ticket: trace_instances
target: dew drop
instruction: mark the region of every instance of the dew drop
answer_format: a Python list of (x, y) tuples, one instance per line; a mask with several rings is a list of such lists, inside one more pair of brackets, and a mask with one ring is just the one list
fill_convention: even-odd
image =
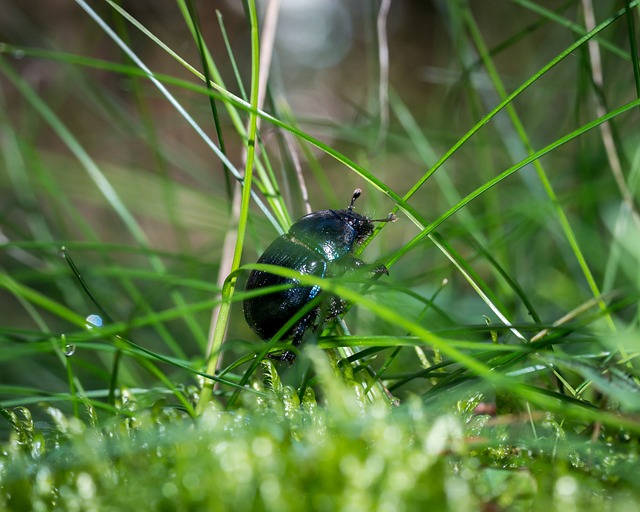
[(67, 343), (65, 334), (61, 334), (61, 340), (62, 344), (64, 347), (64, 352), (65, 356), (69, 357), (73, 355), (75, 352), (76, 347), (75, 344), (69, 343)]
[(25, 54), (25, 51), (21, 49), (16, 49), (12, 52), (12, 56), (16, 59), (20, 59), (24, 58)]
[(67, 258), (67, 254), (68, 254), (66, 246), (61, 246), (58, 252), (60, 258), (65, 259)]
[(91, 314), (86, 317), (87, 326), (88, 329), (91, 329), (95, 327), (100, 327), (103, 325), (103, 321), (101, 317), (95, 314)]

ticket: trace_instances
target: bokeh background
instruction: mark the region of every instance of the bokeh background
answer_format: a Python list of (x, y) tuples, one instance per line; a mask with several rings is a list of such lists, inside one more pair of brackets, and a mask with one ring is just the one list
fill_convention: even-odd
[[(65, 245), (100, 304), (140, 346), (193, 361), (203, 358), (211, 312), (205, 307), (162, 322), (162, 328), (134, 325), (140, 316), (215, 298), (223, 242), (231, 222), (231, 207), (221, 162), (155, 87), (143, 78), (99, 68), (100, 61), (129, 65), (130, 61), (75, 2), (64, 0), (0, 0), (0, 272), (83, 316), (97, 312), (58, 252)], [(487, 0), (466, 2), (392, 0), (386, 22), (389, 54), (388, 85), (381, 105), (380, 41), (376, 31), (378, 1), (281, 0), (266, 110), (289, 120), (369, 170), (402, 196), (457, 140), (501, 100), (460, 15), (467, 7), (509, 93), (579, 37), (575, 30), (540, 14), (524, 1)], [(438, 231), (488, 286), (514, 323), (533, 323), (525, 306), (497, 271), (492, 258), (518, 283), (544, 323), (551, 323), (593, 297), (551, 202), (531, 165), (493, 188), (442, 225)], [(544, 157), (543, 163), (553, 189), (602, 292), (637, 285), (637, 260), (622, 248), (613, 267), (614, 220), (623, 199), (597, 128)], [(597, 117), (598, 101), (612, 109), (636, 98), (626, 22), (618, 19), (600, 38), (617, 51), (601, 46), (603, 87), (595, 87), (586, 45), (552, 69), (512, 103), (534, 149), (539, 149)], [(263, 120), (260, 135), (293, 219), (305, 213), (294, 164), (299, 159), (313, 209), (345, 207), (355, 187), (365, 189), (357, 209), (384, 218), (394, 204), (328, 155), (308, 145), (290, 145), (281, 131)], [(0, 290), (0, 324), (4, 344), (13, 346), (12, 356), (0, 361), (0, 384), (66, 390), (66, 373), (47, 344), (67, 345), (62, 336), (70, 326), (61, 315), (29, 306), (6, 286)], [(410, 200), (427, 219), (436, 219), (462, 197), (528, 155), (507, 114), (500, 114), (463, 146)], [(498, 321), (465, 279), (428, 239), (391, 269), (390, 282), (428, 298), (439, 291), (436, 311), (429, 311), (422, 321), (434, 329)], [(248, 90), (251, 60), (249, 27), (240, 1), (194, 1), (205, 41), (230, 91), (241, 96), (215, 12), (221, 15), (244, 87)], [(201, 70), (200, 54), (176, 3), (138, 0), (119, 4), (184, 60)], [(197, 78), (146, 36), (122, 19), (107, 2), (89, 2), (153, 71), (201, 85)], [(99, 186), (36, 103), (41, 101), (99, 169), (144, 233), (145, 248), (124, 223), (104, 187)], [(638, 111), (615, 119), (615, 139), (632, 194), (637, 193)], [(403, 216), (366, 248), (365, 260), (383, 260), (417, 234), (416, 227)], [(209, 100), (199, 93), (169, 84), (179, 103), (216, 140)], [(252, 216), (244, 261), (250, 263), (277, 233), (256, 208)], [(86, 381), (104, 382), (109, 354), (87, 344), (76, 370)], [(540, 1), (537, 6), (584, 26), (585, 1)], [(222, 104), (218, 104), (228, 156), (241, 169), (244, 147)], [(240, 355), (255, 339), (236, 306), (227, 337)], [(389, 294), (384, 298), (416, 318), (422, 310), (407, 296)], [(592, 6), (597, 23), (611, 15), (623, 2), (597, 1)], [(388, 333), (394, 330), (359, 311), (363, 332)], [(142, 369), (126, 365), (123, 381), (140, 382)], [(34, 346), (41, 342), (42, 350), (18, 356), (14, 345)], [(596, 333), (605, 327), (597, 317), (590, 326)], [(619, 313), (621, 321), (634, 315), (623, 308)], [(32, 91), (27, 95), (10, 75)]]

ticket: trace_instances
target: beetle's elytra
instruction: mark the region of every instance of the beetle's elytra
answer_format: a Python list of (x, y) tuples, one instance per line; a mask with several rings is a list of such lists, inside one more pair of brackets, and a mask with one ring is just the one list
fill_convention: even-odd
[[(353, 211), (355, 202), (362, 192), (356, 188), (348, 208), (341, 210), (319, 210), (304, 216), (291, 226), (288, 232), (272, 242), (257, 262), (274, 265), (296, 270), (303, 274), (321, 277), (330, 277), (340, 275), (350, 270), (367, 265), (353, 255), (353, 250), (373, 233), (375, 222), (391, 222), (397, 219), (392, 213), (385, 219), (371, 219)], [(247, 291), (283, 284), (293, 285), (288, 289), (244, 300), (243, 305), (246, 321), (253, 331), (263, 340), (269, 340), (300, 310), (321, 292), (318, 286), (301, 286), (297, 280), (279, 276), (266, 272), (255, 270), (250, 273), (245, 289)], [(344, 310), (344, 301), (336, 297), (328, 297), (323, 308), (316, 307), (302, 317), (282, 338), (291, 339), (294, 346), (299, 346), (306, 330), (311, 327), (315, 328), (323, 310), (328, 309), (325, 320), (339, 315)], [(292, 362), (296, 356), (288, 350), (279, 358)], [(372, 272), (389, 274), (385, 266), (372, 267)]]

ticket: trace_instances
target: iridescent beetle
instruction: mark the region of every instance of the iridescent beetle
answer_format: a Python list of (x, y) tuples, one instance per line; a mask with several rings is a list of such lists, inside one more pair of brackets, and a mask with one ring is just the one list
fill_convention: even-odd
[[(386, 219), (371, 219), (353, 211), (355, 202), (361, 194), (361, 190), (356, 188), (348, 208), (341, 210), (319, 210), (306, 215), (293, 224), (287, 233), (273, 241), (259, 259), (258, 263), (270, 264), (296, 270), (302, 274), (316, 276), (321, 278), (339, 276), (350, 270), (369, 267), (374, 274), (389, 274), (385, 265), (369, 265), (354, 256), (353, 250), (373, 233), (375, 222), (393, 222), (397, 217), (390, 213)], [(249, 291), (271, 286), (286, 284), (293, 285), (287, 289), (256, 297), (245, 299), (243, 304), (246, 321), (253, 331), (263, 340), (269, 340), (298, 312), (321, 292), (320, 287), (300, 285), (298, 280), (284, 277), (258, 270), (252, 270), (244, 290)], [(331, 296), (307, 313), (288, 330), (283, 339), (292, 339), (293, 346), (299, 346), (306, 330), (316, 325), (325, 310), (324, 321), (331, 319), (343, 312), (346, 303), (338, 297)], [(279, 358), (292, 362), (296, 356), (288, 350)]]

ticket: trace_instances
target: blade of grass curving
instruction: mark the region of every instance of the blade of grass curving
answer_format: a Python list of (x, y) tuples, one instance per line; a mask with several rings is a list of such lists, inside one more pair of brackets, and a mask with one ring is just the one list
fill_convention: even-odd
[(629, 43), (629, 51), (633, 68), (636, 92), (636, 96), (640, 97), (640, 64), (638, 55), (634, 15), (632, 8), (631, 2), (627, 0), (625, 4), (626, 15), (628, 27)]
[[(4, 273), (0, 273), (0, 288), (4, 288), (12, 294), (22, 305), (38, 327), (42, 333), (50, 331), (45, 321), (33, 305), (35, 305), (60, 317), (77, 324), (81, 321), (84, 327), (86, 324), (84, 319), (70, 310), (36, 291), (23, 285)], [(63, 334), (63, 337), (52, 336), (48, 338), (47, 342), (61, 364), (67, 371), (68, 380), (71, 392), (85, 397), (85, 390), (78, 378), (73, 375), (69, 366), (68, 358), (62, 347), (62, 343), (67, 344)]]
[[(624, 162), (625, 158), (622, 141), (615, 126), (613, 122), (601, 124), (600, 129), (601, 138), (606, 153), (611, 173), (623, 199), (633, 214), (632, 218), (640, 228), (640, 218), (636, 209), (633, 195), (627, 184), (622, 167), (628, 167), (628, 162)], [(593, 41), (588, 42), (589, 67), (596, 104), (596, 115), (602, 115), (607, 109), (607, 103), (604, 86), (604, 77), (601, 54), (598, 45)], [(592, 0), (582, 0), (583, 12), (586, 26), (589, 28), (595, 26), (595, 14)]]
[[(532, 34), (551, 21), (550, 17), (541, 16), (540, 18), (524, 27), (516, 33), (490, 49), (490, 55), (494, 57), (500, 54), (504, 50), (511, 48), (519, 42)], [(467, 81), (469, 74), (478, 69), (482, 64), (482, 60), (478, 59), (469, 66), (463, 70), (463, 76), (461, 82)], [(553, 11), (556, 15), (561, 17), (562, 13), (581, 0), (568, 0)], [(584, 36), (584, 28), (580, 27), (578, 28), (583, 31), (579, 34)], [(606, 41), (603, 42), (606, 44), (611, 44)], [(567, 18), (562, 18), (565, 22)]]
[(640, 409), (640, 388), (632, 378), (618, 371), (615, 367), (605, 370), (603, 375), (603, 370), (600, 366), (572, 355), (544, 353), (535, 358), (546, 363), (551, 363), (563, 369), (574, 373), (584, 378), (584, 382), (596, 387), (599, 391), (607, 396), (613, 401), (620, 404), (625, 411), (637, 413)]
[[(554, 411), (565, 416), (586, 421), (600, 421), (604, 424), (616, 427), (621, 425), (635, 432), (640, 432), (640, 421), (635, 417), (594, 410), (593, 406), (587, 402), (570, 399), (563, 395), (534, 387), (522, 381), (520, 377), (510, 377), (495, 371), (472, 356), (468, 355), (449, 345), (440, 338), (386, 304), (378, 303), (341, 284), (336, 279), (323, 279), (308, 275), (302, 275), (292, 270), (271, 265), (255, 264), (244, 268), (260, 270), (290, 278), (298, 279), (303, 286), (319, 286), (326, 292), (340, 296), (348, 301), (365, 307), (380, 318), (413, 333), (426, 343), (438, 349), (444, 354), (463, 366), (470, 375), (480, 377), (502, 389), (507, 389), (538, 406), (549, 411)], [(469, 376), (463, 378), (468, 381)]]
[[(211, 89), (211, 74), (207, 58), (210, 54), (205, 45), (199, 23), (197, 11), (191, 0), (186, 0), (187, 9), (190, 17), (190, 24), (195, 35), (203, 69), (205, 80), (205, 84), (210, 91)], [(227, 153), (225, 147), (223, 133), (219, 117), (215, 100), (210, 93), (208, 96), (221, 152), (226, 155)], [(228, 201), (231, 202), (232, 198), (232, 194), (230, 172), (228, 168), (223, 165), (223, 172), (225, 179), (225, 183)]]
[(418, 244), (441, 224), (462, 208), (491, 188), (516, 172), (561, 146), (571, 141), (601, 124), (639, 106), (640, 106), (640, 99), (630, 102), (609, 112), (603, 116), (588, 123), (560, 138), (529, 156), (520, 162), (510, 167), (488, 182), (484, 184), (466, 196), (457, 204), (445, 212), (436, 219), (424, 227), (424, 229), (409, 242), (398, 251), (390, 257), (387, 263), (391, 265), (398, 261), (401, 257)]
[(511, 277), (498, 261), (495, 259), (489, 251), (477, 242), (477, 240), (472, 240), (473, 244), (476, 248), (498, 273), (508, 284), (509, 288), (514, 291), (516, 295), (520, 300), (533, 320), (538, 326), (542, 326), (542, 320), (529, 300), (525, 292), (515, 279)]
[[(396, 93), (392, 91), (391, 98), (391, 105), (396, 116), (409, 136), (419, 154), (420, 159), (423, 163), (434, 162), (437, 158), (435, 152), (409, 110)], [(523, 291), (497, 262), (484, 247), (486, 241), (484, 236), (477, 227), (473, 216), (466, 210), (461, 210), (461, 224), (470, 231), (474, 245), (484, 254), (497, 272), (507, 283), (513, 292), (518, 296), (529, 312), (531, 312), (534, 319), (538, 317)], [(448, 175), (444, 173), (439, 173), (434, 176), (450, 203), (457, 203), (461, 198)], [(488, 290), (487, 286), (475, 279), (468, 282), (476, 289)], [(443, 252), (450, 259), (454, 256), (449, 253)]]
[(216, 14), (222, 37), (224, 41), (227, 52), (236, 80), (236, 82), (239, 88), (242, 99), (248, 102), (249, 100), (245, 90), (237, 64), (233, 53), (231, 47), (228, 37), (226, 29), (224, 24), (223, 17), (220, 11), (216, 9)]
[[(577, 49), (625, 14), (626, 10), (621, 9), (605, 20), (592, 30), (584, 35), (551, 60), (536, 73), (508, 95), (465, 134), (443, 155), (403, 197), (406, 202), (445, 162), (481, 128), (486, 124), (519, 95), (550, 70), (570, 55)], [(638, 4), (638, 0), (634, 0), (629, 6), (634, 6)]]
[[(568, 19), (557, 12), (546, 8), (540, 2), (533, 2), (529, 0), (511, 0), (511, 2), (516, 4), (541, 16), (559, 25), (567, 28), (577, 35), (582, 37), (589, 32), (583, 26)], [(621, 48), (602, 38), (595, 38), (599, 45), (613, 54), (626, 60), (629, 58), (629, 55)]]
[[(153, 376), (167, 388), (178, 400), (190, 417), (195, 417), (195, 410), (189, 400), (181, 390), (177, 387), (173, 381), (167, 374), (167, 373), (161, 370), (150, 360), (143, 358), (135, 358), (136, 362), (150, 374)], [(110, 391), (109, 397), (111, 397), (111, 389)], [(122, 352), (118, 352), (119, 355)]]
[[(234, 291), (237, 277), (234, 272), (239, 268), (240, 264), (248, 217), (257, 130), (257, 113), (251, 113), (249, 120), (247, 154), (242, 193), (242, 197), (235, 250), (230, 275), (225, 281), (222, 294), (222, 302), (215, 328), (211, 353), (206, 365), (207, 373), (213, 374), (217, 367), (218, 359), (229, 317), (232, 296)], [(250, 95), (252, 107), (256, 112), (259, 100), (260, 60), (258, 26), (256, 8), (254, 0), (248, 0), (247, 5), (248, 13), (251, 29), (251, 48), (252, 62), (251, 91)], [(206, 408), (211, 396), (213, 382), (209, 380), (204, 383), (196, 408), (196, 414), (201, 414)]]
[[(545, 191), (553, 207), (565, 237), (574, 254), (575, 258), (594, 297), (599, 297), (601, 293), (569, 221), (552, 186), (549, 178), (539, 159), (536, 159), (533, 164)], [(490, 78), (500, 97), (504, 99), (508, 96), (501, 79), (494, 65), (483, 38), (470, 10), (462, 7), (462, 18), (468, 28), (474, 43), (479, 52)], [(534, 150), (525, 128), (511, 103), (505, 106), (514, 128), (529, 155), (533, 154)], [(609, 328), (615, 332), (615, 325), (611, 316), (607, 314), (605, 318)], [(604, 302), (600, 302), (601, 311), (606, 311), (607, 307)], [(604, 122), (598, 126), (604, 126)]]
[[(624, 8), (605, 20), (594, 29), (575, 42), (553, 59), (533, 76), (514, 91), (467, 132), (429, 171), (406, 195), (405, 200), (409, 197), (461, 146), (477, 131), (486, 124), (500, 111), (517, 96), (552, 68), (567, 57), (580, 46), (609, 26), (625, 13)], [(416, 220), (415, 210), (407, 205), (405, 201), (364, 169), (320, 141), (281, 121), (263, 112), (257, 114), (272, 123), (290, 131), (295, 135), (317, 147), (360, 175), (360, 176), (397, 203), (399, 208), (404, 211), (407, 216), (421, 228), (424, 224)], [(204, 79), (195, 69), (178, 56), (139, 24), (135, 24), (146, 34), (199, 78)], [(219, 85), (214, 83), (212, 87), (229, 101), (250, 111), (251, 106)], [(134, 24), (135, 21), (110, 0), (105, 0)], [(638, 0), (634, 0), (628, 5), (632, 7), (638, 6)]]
[[(206, 80), (205, 76), (199, 72), (165, 44), (132, 16), (120, 6), (110, 0), (106, 0), (117, 12), (150, 39), (157, 44), (173, 58), (201, 80)], [(226, 90), (224, 82), (214, 61), (206, 45), (203, 45), (203, 52), (207, 62), (206, 66), (214, 79), (208, 86), (217, 90)], [(238, 134), (243, 138), (247, 138), (247, 132), (242, 120), (236, 110), (229, 103), (223, 102), (226, 108), (232, 122)], [(177, 4), (190, 31), (194, 40), (198, 39), (196, 33), (198, 29), (194, 24), (191, 17), (185, 0), (177, 0)]]
[[(3, 280), (0, 273), (0, 286), (4, 286), (19, 299), (23, 299), (57, 315), (57, 316), (82, 326), (86, 329), (88, 323), (85, 319), (45, 296), (10, 279)], [(66, 368), (70, 391), (75, 412), (76, 402), (74, 398), (79, 391), (84, 398), (85, 394), (81, 384), (74, 375), (69, 354), (64, 354), (58, 346), (66, 344), (70, 346), (76, 346), (79, 340), (87, 339), (87, 333), (85, 329), (79, 337), (72, 332), (69, 336), (63, 334), (60, 341), (52, 340), (50, 346)], [(111, 382), (108, 395), (108, 403), (114, 405), (117, 388), (115, 380), (118, 373), (118, 363), (121, 353), (116, 343), (112, 347), (115, 351), (114, 369), (111, 373)], [(169, 383), (165, 382), (174, 393), (180, 402), (184, 402), (186, 407), (189, 407), (186, 398), (182, 392)], [(142, 365), (152, 374), (166, 381), (166, 377), (162, 378), (159, 374), (163, 374), (156, 368), (151, 369), (151, 361)], [(40, 318), (39, 324), (46, 333), (46, 326)], [(108, 317), (101, 306), (96, 302), (97, 307)], [(32, 317), (37, 320), (40, 316), (32, 312)], [(122, 339), (118, 335), (113, 339)], [(155, 359), (162, 359), (157, 355)], [(142, 351), (141, 346), (136, 347)], [(99, 333), (94, 333), (101, 337)]]
[(0, 58), (0, 69), (20, 91), (23, 95), (51, 126), (84, 167), (87, 172), (134, 238), (143, 246), (147, 246), (146, 236), (126, 207), (121, 201), (118, 195), (98, 167), (71, 133), (55, 114), (35, 92), (4, 60)]
[[(391, 89), (389, 94), (390, 102), (393, 113), (398, 120), (404, 131), (408, 136), (414, 148), (417, 153), (417, 157), (420, 164), (428, 167), (437, 161), (437, 154), (431, 143), (418, 124), (407, 106), (395, 90)], [(461, 197), (447, 172), (434, 174), (434, 178), (438, 184), (446, 200), (450, 203), (454, 204), (458, 202)], [(486, 238), (478, 228), (477, 223), (472, 214), (466, 210), (460, 211), (460, 221), (470, 233), (484, 244), (486, 243)]]
[[(337, 158), (342, 161), (340, 157), (342, 156), (340, 155), (338, 155)], [(381, 190), (384, 190), (382, 187)], [(355, 167), (352, 168), (356, 169)], [(366, 176), (365, 177), (366, 179)]]
[[(337, 154), (333, 152), (334, 156), (339, 160), (344, 162), (355, 170), (357, 171), (359, 170), (357, 166), (355, 164), (349, 165), (349, 162), (341, 155)], [(301, 134), (301, 137), (306, 139), (313, 143), (317, 146), (323, 149), (321, 143), (315, 143), (316, 141), (310, 140), (310, 138), (305, 134)], [(365, 171), (363, 169), (361, 173), (365, 178), (366, 176)], [(327, 147), (327, 152), (332, 155), (332, 152), (329, 147), (328, 149)], [(384, 187), (380, 187), (381, 190), (384, 190)]]
[[(48, 123), (82, 165), (103, 196), (125, 225), (137, 243), (148, 249), (148, 242), (144, 232), (109, 181), (104, 175), (98, 166), (58, 117), (31, 87), (9, 66), (0, 57), (0, 69), (15, 85), (23, 95)], [(165, 273), (165, 266), (159, 258), (149, 251), (149, 260), (153, 268), (160, 273)], [(186, 316), (185, 321), (193, 333), (196, 339), (204, 339), (204, 334), (193, 320)], [(185, 305), (183, 297), (178, 294), (173, 294), (172, 298), (180, 308)], [(178, 354), (181, 350), (178, 344), (174, 342), (172, 338), (164, 338)]]
[[(94, 10), (83, 0), (74, 0), (131, 59), (143, 72), (144, 74), (196, 132), (199, 136), (224, 164), (229, 168), (236, 179), (240, 182), (244, 181), (242, 175), (206, 134), (202, 129), (175, 98), (169, 92), (156, 77), (156, 76), (127, 45), (123, 42)], [(271, 213), (257, 195), (252, 191), (252, 197), (265, 216), (277, 229), (281, 229)], [(154, 39), (162, 47), (181, 62), (185, 62), (158, 40)], [(226, 98), (231, 94), (216, 84), (212, 84), (218, 92), (225, 91), (221, 94)], [(122, 9), (110, 0), (105, 0), (118, 12), (126, 14)], [(237, 98), (235, 98), (249, 109), (252, 109), (251, 105)], [(192, 67), (187, 65), (198, 77), (205, 78)], [(138, 24), (135, 25), (145, 33), (149, 33)]]
[[(65, 247), (63, 246), (60, 251), (62, 256), (65, 260), (86, 294), (100, 312), (103, 318), (112, 323), (114, 322), (112, 318), (95, 297), (87, 285), (75, 263)], [(108, 403), (115, 406), (115, 396), (119, 373), (121, 357), (122, 354), (120, 350), (116, 350), (112, 366), (108, 399)], [(68, 369), (72, 368), (69, 362), (67, 365)]]
[[(322, 193), (322, 196), (327, 199), (328, 204), (339, 204), (342, 200), (337, 197), (336, 193), (336, 189), (330, 181), (318, 158), (307, 144), (303, 144), (298, 136), (296, 141), (302, 152), (308, 169), (312, 174)], [(285, 95), (274, 93), (273, 101), (274, 117), (283, 120), (286, 125), (279, 126), (284, 130), (296, 136), (303, 131), (299, 128), (298, 122)], [(305, 208), (309, 213), (311, 210), (310, 205), (305, 204)], [(298, 132), (290, 130), (287, 126), (293, 127)]]
[[(169, 220), (173, 229), (173, 233), (182, 252), (188, 252), (189, 243), (184, 224), (181, 220), (177, 206), (176, 189), (169, 175), (166, 156), (159, 139), (152, 117), (148, 102), (142, 90), (141, 83), (138, 76), (123, 73), (129, 84), (138, 111), (144, 132), (146, 145), (150, 147), (158, 170), (164, 178), (165, 204)], [(126, 45), (130, 45), (127, 28), (121, 17), (115, 16), (114, 21), (119, 35)]]
[(433, 243), (442, 251), (469, 283), (480, 297), (498, 317), (502, 323), (510, 327), (511, 332), (522, 341), (526, 342), (527, 340), (510, 322), (501, 311), (506, 309), (499, 301), (497, 297), (492, 293), (490, 289), (480, 278), (473, 269), (437, 232), (433, 232), (430, 238)]
[(84, 327), (87, 324), (85, 318), (64, 306), (44, 295), (16, 281), (8, 275), (0, 272), (0, 287), (4, 288), (15, 296), (23, 298), (29, 302), (45, 310), (50, 312), (59, 318), (67, 321), (78, 326)]
[[(279, 192), (277, 184), (270, 180), (258, 158), (256, 158), (256, 165), (257, 177), (254, 181), (261, 189), (267, 201), (271, 206), (277, 216), (281, 219), (287, 216), (282, 214), (286, 209), (286, 205), (282, 201), (282, 197)], [(213, 88), (217, 84), (224, 88), (224, 83), (207, 48), (204, 46), (207, 63), (215, 82), (210, 81), (206, 84), (209, 88)], [(239, 117), (235, 111), (235, 107), (231, 104), (225, 101), (224, 103), (229, 113), (233, 112), (232, 119), (237, 132), (245, 141), (247, 137), (247, 130), (242, 124)], [(185, 0), (178, 0), (178, 4), (188, 25), (194, 36), (197, 29), (189, 17), (185, 4)], [(142, 26), (141, 29), (150, 36), (153, 36)], [(236, 60), (230, 52), (230, 59), (232, 63)], [(127, 19), (134, 20), (131, 16), (127, 14)], [(206, 80), (199, 72), (197, 76)], [(121, 14), (125, 16), (124, 11), (120, 9)], [(285, 225), (280, 222), (279, 228)]]
[(73, 259), (64, 245), (60, 250), (61, 257), (65, 260), (75, 277), (77, 279), (85, 293), (100, 312), (101, 316), (109, 322), (113, 324), (113, 319), (111, 316), (103, 307), (93, 294), (86, 283)]

